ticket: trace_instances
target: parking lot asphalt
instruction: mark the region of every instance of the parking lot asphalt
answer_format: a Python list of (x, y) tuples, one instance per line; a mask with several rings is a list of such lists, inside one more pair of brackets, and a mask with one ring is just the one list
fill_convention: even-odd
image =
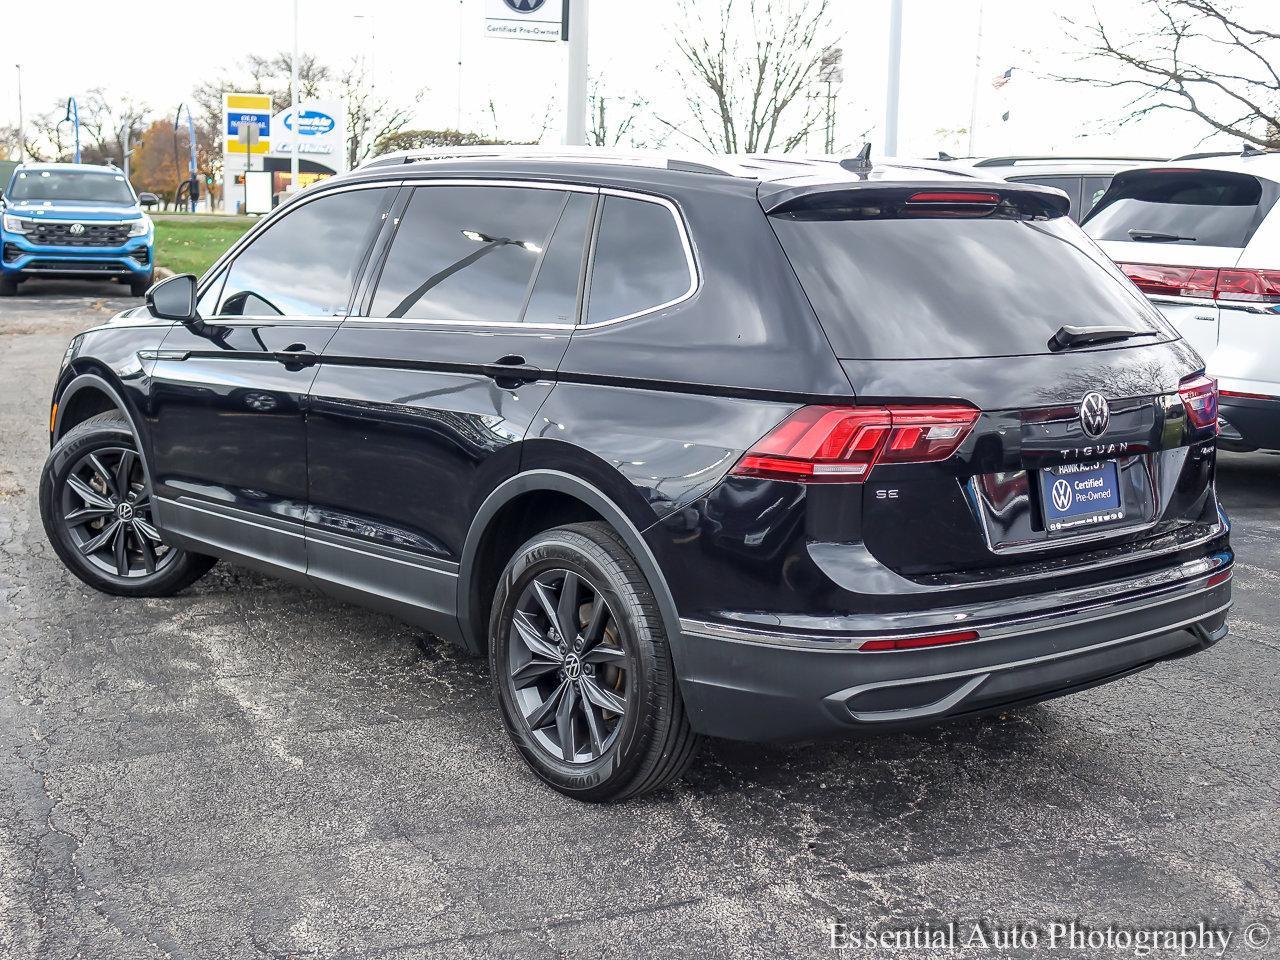
[[(132, 601), (98, 595), (65, 572), (45, 540), (35, 503), (51, 385), (68, 338), (127, 304), (114, 286), (31, 284), (0, 308), (0, 958), (302, 957), (802, 957), (831, 955), (830, 920), (880, 932), (955, 921), (1040, 928), (1071, 919), (1090, 929), (1222, 926), (1236, 931), (1226, 956), (1280, 956), (1280, 455), (1222, 455), (1218, 478), (1238, 554), (1232, 634), (1211, 651), (1081, 694), (992, 718), (867, 740), (763, 746), (710, 741), (691, 774), (668, 791), (613, 808), (578, 805), (535, 783), (504, 734), (482, 664), (399, 622), (223, 564), (179, 597)], [(1106, 948), (1052, 951), (1038, 948), (849, 950), (843, 956), (1133, 956)], [(1275, 936), (1262, 950), (1244, 944), (1242, 930), (1261, 922)]]

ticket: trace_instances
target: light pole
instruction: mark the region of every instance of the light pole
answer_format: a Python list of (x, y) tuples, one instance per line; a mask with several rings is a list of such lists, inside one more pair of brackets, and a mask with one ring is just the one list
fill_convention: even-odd
[(22, 68), (21, 64), (15, 64), (17, 75), (18, 121), (18, 148), (19, 162), (25, 161), (25, 138), (23, 112), (22, 89)]
[(562, 39), (568, 40), (568, 73), (566, 89), (566, 113), (563, 144), (570, 146), (582, 146), (586, 144), (586, 112), (587, 90), (589, 0), (564, 0), (562, 28)]
[(197, 164), (196, 141), (193, 119), (189, 107), (184, 103), (179, 106), (175, 116), (174, 125), (175, 139), (181, 117), (184, 111), (186, 112), (189, 137), (190, 154), (189, 163), (189, 212), (194, 213), (196, 205)]
[(298, 107), (298, 0), (293, 0), (293, 45), (291, 65), (290, 95), (291, 99), (291, 112), (293, 124), (290, 168), (291, 176), (289, 188), (291, 192), (298, 190), (299, 172), (299, 157), (300, 123)]
[(130, 145), (131, 133), (131, 123), (127, 121), (120, 131), (120, 139), (122, 151), (123, 171), (126, 181), (130, 181), (130, 158), (133, 151)]
[(885, 139), (884, 152), (887, 157), (897, 157), (900, 74), (901, 62), (903, 0), (890, 0), (890, 18), (887, 85), (886, 92)]
[(80, 134), (80, 128), (78, 116), (78, 106), (74, 97), (69, 97), (67, 103), (66, 114), (63, 122), (73, 121), (74, 127), (74, 162), (78, 165), (81, 161)]

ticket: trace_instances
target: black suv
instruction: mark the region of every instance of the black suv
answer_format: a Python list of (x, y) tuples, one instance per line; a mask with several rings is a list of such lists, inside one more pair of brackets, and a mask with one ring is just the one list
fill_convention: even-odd
[(1031, 702), (1098, 684), (1207, 647), (1225, 635), (1233, 556), (1214, 488), (1217, 391), (1197, 355), (1068, 217), (1066, 196), (1051, 189), (881, 164), (507, 156), (381, 162), (304, 192), (250, 232), (200, 280), (181, 275), (154, 286), (146, 304), (72, 340), (56, 386), (40, 501), (49, 539), (72, 572), (99, 590), (126, 596), (169, 595), (193, 582), (221, 557), (386, 610), (488, 657), (504, 722), (533, 771), (557, 790), (588, 801), (631, 797), (668, 783), (690, 764), (703, 735), (759, 740), (880, 731)]

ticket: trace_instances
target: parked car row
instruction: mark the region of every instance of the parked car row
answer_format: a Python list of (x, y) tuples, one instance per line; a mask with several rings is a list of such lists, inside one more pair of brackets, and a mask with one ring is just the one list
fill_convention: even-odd
[[(1052, 187), (891, 162), (533, 155), (515, 150), (463, 159), (396, 154), (306, 191), (257, 225), (202, 278), (178, 276), (152, 287), (147, 304), (73, 339), (52, 396), (50, 445), (39, 496), (46, 533), (68, 570), (106, 594), (159, 597), (187, 587), (222, 557), (390, 611), (488, 658), (496, 700), (511, 738), (537, 777), (569, 796), (600, 802), (644, 794), (682, 774), (706, 735), (754, 740), (890, 730), (1016, 706), (1096, 685), (1210, 647), (1226, 634), (1234, 555), (1214, 487), (1219, 392), (1195, 349), (1071, 219), (1069, 195)], [(1092, 211), (1099, 223), (1130, 206), (1123, 172)], [(1160, 220), (1139, 226), (1161, 232), (1184, 228)]]

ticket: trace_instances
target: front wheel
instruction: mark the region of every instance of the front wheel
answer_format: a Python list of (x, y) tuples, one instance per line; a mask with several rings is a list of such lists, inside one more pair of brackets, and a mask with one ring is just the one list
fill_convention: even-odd
[(17, 292), (18, 281), (15, 277), (4, 276), (0, 278), (0, 296), (14, 296)]
[(45, 532), (57, 555), (74, 575), (99, 591), (117, 595), (141, 597), (168, 596), (186, 587), (214, 566), (214, 558), (188, 552), (166, 544), (154, 524), (151, 485), (130, 425), (115, 412), (94, 416), (69, 431), (52, 449), (41, 476), (39, 502)]
[(142, 278), (130, 280), (130, 292), (133, 297), (142, 297), (152, 285), (153, 281), (153, 275), (149, 274)]
[(680, 776), (694, 759), (701, 739), (690, 727), (677, 684), (667, 637), (650, 587), (622, 540), (604, 522), (571, 524), (538, 534), (517, 550), (500, 579), (491, 616), (489, 642), (491, 672), (504, 721), (514, 742), (533, 771), (554, 789), (580, 800), (596, 802), (626, 799), (658, 789)]

